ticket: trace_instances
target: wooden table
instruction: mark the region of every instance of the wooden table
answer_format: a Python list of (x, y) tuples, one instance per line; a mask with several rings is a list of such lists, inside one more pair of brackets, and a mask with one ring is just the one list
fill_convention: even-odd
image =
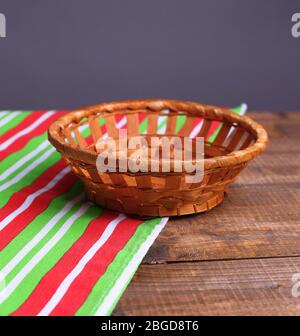
[(266, 127), (270, 137), (270, 144), (267, 150), (250, 164), (232, 186), (228, 195), (223, 204), (207, 213), (171, 219), (150, 250), (115, 310), (113, 315), (300, 315), (300, 289), (294, 288), (299, 297), (293, 297), (292, 292), (293, 284), (292, 275), (300, 272), (300, 113), (293, 112), (285, 113), (255, 112), (248, 114)]

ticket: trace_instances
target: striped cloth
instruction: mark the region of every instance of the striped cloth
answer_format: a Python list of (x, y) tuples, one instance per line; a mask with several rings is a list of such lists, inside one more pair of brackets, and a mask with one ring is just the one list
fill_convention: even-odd
[[(51, 122), (65, 111), (0, 111), (0, 315), (110, 315), (146, 253), (167, 222), (167, 218), (143, 221), (103, 209), (85, 201), (82, 186), (47, 140), (46, 131)], [(201, 120), (195, 125), (192, 136), (196, 135), (201, 125)], [(212, 127), (212, 138), (216, 135), (219, 127), (217, 123)], [(162, 133), (166, 124), (166, 120), (161, 118), (159, 126)], [(141, 124), (141, 133), (146, 129), (146, 118)], [(179, 131), (185, 121), (179, 119), (177, 127)], [(127, 125), (122, 118), (119, 122), (119, 128)], [(243, 105), (235, 110), (241, 114), (245, 109)]]

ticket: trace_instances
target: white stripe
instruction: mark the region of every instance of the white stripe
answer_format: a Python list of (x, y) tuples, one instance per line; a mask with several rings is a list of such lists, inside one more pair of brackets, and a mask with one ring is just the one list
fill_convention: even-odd
[[(18, 169), (32, 158), (42, 151), (50, 145), (50, 144), (47, 139), (46, 141), (42, 142), (36, 149), (25, 156), (23, 157), (12, 166), (8, 169), (2, 174), (0, 176), (0, 181), (2, 181), (17, 170)], [(28, 167), (24, 169), (23, 173), (19, 174), (17, 178), (21, 178), (23, 177), (33, 169), (37, 167), (37, 165), (43, 162), (44, 160), (41, 161), (41, 158), (45, 158), (46, 159), (50, 156), (47, 154), (55, 152), (55, 148), (50, 148), (49, 151), (45, 152), (43, 156), (38, 159), (34, 162)], [(86, 126), (88, 125), (84, 125), (79, 127), (80, 131), (84, 131), (87, 127)], [(11, 185), (8, 180), (7, 184), (8, 188)], [(14, 183), (15, 183), (19, 181), (15, 178), (13, 182)], [(2, 191), (1, 187), (0, 185), (0, 191)]]
[[(71, 168), (68, 166), (62, 170), (44, 187), (38, 190), (34, 193), (28, 196), (21, 206), (0, 222), (0, 231), (10, 223), (14, 219), (29, 207), (35, 199), (43, 193), (53, 188), (65, 175), (71, 171)], [(49, 145), (49, 141), (44, 141), (37, 149), (25, 156), (14, 165), (1, 175), (0, 176), (0, 181), (6, 178), (25, 163)], [(40, 159), (34, 162), (31, 166), (24, 170), (22, 174), (18, 175), (18, 180), (22, 178), (24, 173), (29, 173), (31, 170), (31, 168), (35, 169), (37, 164), (41, 163)], [(47, 153), (49, 152), (51, 153), (55, 151), (52, 147)], [(6, 187), (11, 185), (7, 184)], [(46, 155), (47, 160), (48, 155)], [(1, 192), (1, 186), (0, 189)]]
[[(192, 138), (196, 137), (197, 135), (200, 131), (203, 124), (203, 121), (202, 121), (196, 125), (190, 134), (189, 137)], [(240, 107), (240, 111), (239, 115), (244, 115), (246, 113), (247, 109), (247, 104), (243, 103), (242, 103)], [(230, 132), (231, 135), (232, 131), (232, 129)]]
[(63, 177), (71, 171), (71, 168), (68, 166), (58, 173), (46, 186), (27, 196), (25, 200), (22, 205), (21, 205), (14, 211), (1, 221), (0, 222), (0, 232), (4, 228), (13, 220), (23, 212), (30, 207), (30, 206), (37, 197), (53, 188)]
[(165, 134), (167, 125), (167, 118), (169, 117), (160, 115), (158, 118), (158, 132), (156, 133), (161, 134)]
[[(246, 114), (247, 110), (248, 107), (246, 103), (242, 103), (240, 107), (240, 111), (239, 115), (241, 115), (242, 116)], [(235, 129), (235, 127), (232, 127), (229, 132), (225, 140), (224, 139), (224, 144), (228, 138), (229, 139), (233, 133)]]
[(37, 154), (39, 153), (47, 147), (49, 146), (49, 142), (48, 141), (44, 141), (33, 151), (24, 156), (8, 169), (0, 175), (0, 181), (2, 181), (4, 180), (22, 166)]
[[(2, 116), (7, 114), (10, 112), (7, 110), (3, 110), (5, 111), (0, 111), (0, 116)], [(11, 111), (12, 113), (15, 111)]]
[(248, 108), (248, 107), (246, 103), (242, 103), (240, 109), (240, 115), (245, 115)]
[(84, 194), (80, 194), (65, 205), (41, 230), (18, 252), (0, 272), (2, 274), (6, 277), (30, 251), (43, 239), (52, 228), (56, 225), (59, 220), (71, 210), (73, 206), (84, 198)]
[(87, 263), (94, 257), (98, 250), (102, 247), (112, 234), (118, 225), (122, 220), (126, 218), (124, 215), (120, 214), (117, 218), (110, 222), (106, 228), (101, 236), (85, 254), (73, 269), (66, 277), (62, 282), (54, 294), (45, 306), (40, 312), (37, 316), (46, 316), (50, 314), (60, 301), (68, 290), (71, 285), (76, 278), (83, 270)]
[(2, 151), (9, 147), (11, 144), (23, 136), (29, 133), (39, 126), (41, 124), (55, 113), (55, 111), (49, 111), (45, 113), (39, 118), (29, 126), (16, 134), (0, 145), (0, 151)]
[(51, 148), (47, 151), (30, 165), (13, 178), (2, 185), (0, 187), (0, 192), (10, 187), (14, 184), (18, 182), (25, 176), (29, 173), (40, 164), (44, 161), (55, 152), (55, 148)]
[(156, 225), (156, 226), (143, 244), (142, 244), (137, 252), (128, 264), (123, 272), (114, 285), (111, 289), (101, 305), (98, 309), (95, 314), (97, 316), (107, 316), (113, 307), (115, 302), (122, 293), (125, 287), (131, 279), (137, 268), (146, 254), (150, 247), (153, 243), (158, 235), (164, 227), (168, 220), (168, 218), (163, 218), (160, 223)]
[[(203, 124), (203, 121), (202, 121), (196, 125), (190, 134), (189, 137), (192, 138), (196, 137), (197, 135), (200, 131)], [(240, 111), (239, 115), (244, 115), (246, 113), (247, 109), (247, 104), (243, 103), (242, 103), (240, 107)], [(230, 134), (231, 136), (231, 134), (233, 130), (234, 129), (230, 130), (229, 136)]]
[(123, 117), (117, 124), (117, 128), (121, 128), (127, 124), (127, 121), (126, 117)]
[[(162, 124), (164, 123), (160, 123), (158, 126), (158, 130), (159, 130), (164, 126), (166, 126)], [(147, 128), (143, 133), (143, 134), (147, 134)]]
[(22, 113), (21, 111), (15, 111), (17, 112), (12, 112), (7, 115), (7, 116), (0, 120), (0, 127), (4, 126), (6, 124), (13, 119), (18, 115)]
[(189, 136), (191, 138), (193, 138), (197, 136), (201, 129), (203, 124), (203, 121), (200, 121), (194, 128), (191, 132)]
[[(14, 291), (19, 285), (22, 281), (34, 268), (47, 254), (63, 237), (77, 219), (81, 217), (87, 210), (91, 205), (90, 203), (84, 203), (76, 212), (76, 213), (71, 216), (56, 233), (34, 256), (19, 272), (12, 280), (10, 283), (6, 284), (6, 287), (0, 293), (0, 304), (2, 304)], [(57, 216), (53, 217), (57, 220)]]
[[(0, 111), (0, 119), (1, 119), (6, 116), (9, 112), (10, 111)], [(13, 113), (12, 111), (11, 113)]]

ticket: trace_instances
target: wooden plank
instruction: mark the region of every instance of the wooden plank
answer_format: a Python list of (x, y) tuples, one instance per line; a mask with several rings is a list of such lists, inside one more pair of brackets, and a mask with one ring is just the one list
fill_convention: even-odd
[(300, 315), (300, 297), (296, 298), (292, 296), (292, 276), (300, 271), (300, 210), (300, 113), (281, 113), (259, 112), (250, 114), (267, 128), (270, 138), (270, 145), (266, 152), (253, 161), (232, 187), (228, 196), (222, 205), (208, 213), (171, 219), (154, 244), (114, 312), (115, 315)]
[(160, 235), (146, 257), (143, 263), (162, 263), (168, 261), (182, 261), (226, 259), (289, 256), (300, 256), (300, 208), (300, 113), (275, 113), (263, 112), (250, 115), (265, 126), (270, 136), (270, 144), (268, 150), (252, 161), (232, 186), (223, 204), (209, 212), (202, 214), (175, 218), (170, 220), (164, 230)]
[(144, 265), (140, 267), (115, 310), (113, 315), (155, 315), (159, 316), (164, 315), (294, 315), (300, 315), (300, 297), (293, 297), (292, 292), (293, 283), (292, 278), (293, 274), (300, 272), (300, 258), (275, 258), (273, 259), (264, 259), (204, 262), (195, 263), (179, 263), (160, 265)]

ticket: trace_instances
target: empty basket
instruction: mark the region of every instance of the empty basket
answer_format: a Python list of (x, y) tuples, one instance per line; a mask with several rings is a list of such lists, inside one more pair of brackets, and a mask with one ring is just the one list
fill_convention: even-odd
[[(83, 181), (88, 199), (93, 202), (103, 207), (122, 212), (142, 216), (174, 216), (202, 212), (206, 211), (221, 203), (228, 186), (238, 175), (248, 162), (265, 149), (268, 139), (266, 132), (261, 126), (248, 117), (236, 115), (228, 110), (192, 102), (169, 100), (133, 100), (128, 101), (104, 103), (71, 112), (61, 117), (51, 125), (48, 132), (49, 140), (61, 154), (77, 176)], [(188, 183), (186, 177), (188, 173), (182, 172), (140, 172), (136, 173), (124, 172), (105, 173), (97, 171), (96, 162), (98, 153), (96, 144), (99, 139), (104, 139), (108, 136), (118, 140), (119, 135), (118, 128), (127, 128), (128, 138), (140, 134), (145, 134), (149, 137), (157, 135), (188, 137), (203, 137), (205, 142), (204, 179), (198, 183)], [(218, 132), (215, 136), (211, 136), (211, 129), (218, 127)]]

